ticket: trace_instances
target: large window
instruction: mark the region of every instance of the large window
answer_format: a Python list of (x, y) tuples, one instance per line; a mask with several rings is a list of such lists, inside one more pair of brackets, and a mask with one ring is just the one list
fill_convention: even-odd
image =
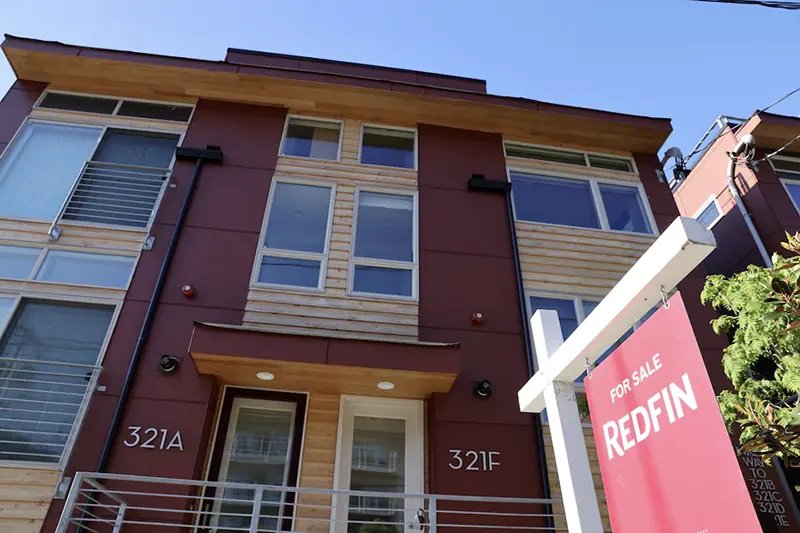
[(339, 154), (339, 147), (342, 123), (338, 121), (330, 121), (297, 117), (288, 117), (281, 151), (281, 155), (299, 157), (330, 160), (338, 160)]
[(367, 164), (412, 169), (416, 168), (416, 131), (411, 129), (389, 128), (363, 125), (360, 152), (360, 163)]
[(133, 256), (90, 253), (16, 246), (0, 245), (0, 279), (32, 280), (71, 284), (117, 288), (127, 288), (135, 261)]
[(589, 228), (649, 234), (654, 233), (654, 226), (640, 186), (595, 179), (577, 179), (512, 171), (510, 174), (515, 212), (517, 220)]
[[(55, 222), (66, 220), (88, 224), (147, 228), (168, 179), (175, 150), (185, 126), (174, 122), (188, 122), (193, 106), (186, 106), (63, 93), (47, 92), (32, 112), (0, 160), (0, 218)], [(59, 227), (51, 228), (51, 237), (58, 239)]]
[[(98, 360), (114, 313), (113, 307), (51, 301), (22, 299), (0, 336), (0, 417), (4, 421), (0, 425), (0, 460), (45, 463), (59, 463), (64, 455), (76, 422), (86, 403)], [(0, 329), (3, 323), (2, 317), (9, 314), (15, 300), (0, 297)]]
[(321, 289), (324, 283), (325, 266), (327, 258), (334, 192), (331, 186), (289, 181), (275, 181), (272, 188), (262, 246), (259, 252), (256, 282), (277, 286), (312, 289)]
[(354, 234), (353, 256), (351, 262), (351, 293), (357, 293), (412, 298), (416, 296), (416, 224), (415, 195), (378, 192), (366, 190), (357, 190), (356, 200), (357, 206)]

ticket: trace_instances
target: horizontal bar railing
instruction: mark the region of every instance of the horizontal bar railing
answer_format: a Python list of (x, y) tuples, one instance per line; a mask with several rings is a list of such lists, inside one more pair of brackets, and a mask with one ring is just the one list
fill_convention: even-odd
[(45, 463), (61, 463), (74, 437), (101, 368), (94, 365), (12, 357), (0, 357), (0, 460)]
[(49, 232), (52, 239), (57, 239), (60, 233), (59, 222), (64, 220), (141, 229), (147, 228), (151, 216), (169, 178), (171, 169), (94, 161), (89, 161), (84, 166), (80, 175), (63, 204), (51, 226)]
[[(94, 533), (173, 532), (177, 531), (219, 533), (238, 532), (303, 533), (399, 533), (417, 531), (474, 532), (478, 531), (567, 532), (564, 515), (548, 513), (548, 505), (560, 509), (560, 499), (518, 498), (403, 493), (357, 490), (352, 491), (195, 480), (129, 475), (80, 472), (76, 474), (55, 533), (76, 533), (84, 530)], [(548, 526), (548, 519), (553, 519), (555, 527)]]

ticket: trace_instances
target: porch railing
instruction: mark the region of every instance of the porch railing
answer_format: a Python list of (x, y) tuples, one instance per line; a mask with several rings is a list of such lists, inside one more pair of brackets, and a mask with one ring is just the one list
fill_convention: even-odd
[[(374, 533), (408, 533), (421, 530), (434, 533), (438, 530), (450, 532), (500, 531), (567, 532), (563, 514), (552, 514), (549, 508), (561, 509), (560, 500), (376, 492), (372, 491), (345, 491), (111, 474), (77, 473), (55, 533), (125, 533), (142, 532), (157, 533), (186, 532), (231, 533), (235, 532)], [(555, 527), (548, 527), (548, 519), (554, 519)]]
[(145, 229), (149, 224), (151, 216), (169, 178), (171, 169), (140, 166), (94, 161), (89, 161), (84, 166), (52, 224), (49, 231), (50, 238), (56, 240), (60, 234), (59, 223), (64, 220), (141, 229)]
[(71, 447), (88, 403), (88, 398), (95, 388), (100, 370), (100, 366), (12, 357), (0, 357), (0, 460), (46, 463), (65, 463), (65, 454)]

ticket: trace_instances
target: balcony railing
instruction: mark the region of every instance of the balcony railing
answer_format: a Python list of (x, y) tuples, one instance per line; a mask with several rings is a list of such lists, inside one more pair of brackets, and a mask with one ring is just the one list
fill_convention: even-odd
[(0, 460), (59, 464), (65, 462), (65, 452), (70, 449), (86, 407), (89, 394), (94, 390), (100, 367), (80, 364), (6, 357), (0, 357)]
[(55, 240), (60, 234), (58, 223), (63, 220), (140, 229), (145, 229), (149, 224), (151, 216), (170, 174), (170, 169), (119, 164), (93, 161), (89, 161), (85, 165), (49, 230), (50, 237)]
[[(374, 533), (399, 533), (442, 530), (450, 532), (500, 531), (565, 532), (564, 516), (548, 513), (549, 505), (560, 509), (560, 500), (518, 498), (456, 496), (314, 489), (111, 474), (78, 473), (75, 477), (55, 533), (126, 533), (140, 532), (157, 533), (186, 532), (231, 533), (235, 532)], [(554, 520), (555, 526), (548, 526), (548, 520)]]

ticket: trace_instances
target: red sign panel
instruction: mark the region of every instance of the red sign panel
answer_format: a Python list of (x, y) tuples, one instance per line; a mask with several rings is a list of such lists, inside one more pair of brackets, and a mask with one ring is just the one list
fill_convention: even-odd
[(669, 300), (669, 306), (658, 310), (628, 339), (592, 372), (585, 382), (613, 533), (762, 533), (726, 429), (681, 296), (677, 294)]

